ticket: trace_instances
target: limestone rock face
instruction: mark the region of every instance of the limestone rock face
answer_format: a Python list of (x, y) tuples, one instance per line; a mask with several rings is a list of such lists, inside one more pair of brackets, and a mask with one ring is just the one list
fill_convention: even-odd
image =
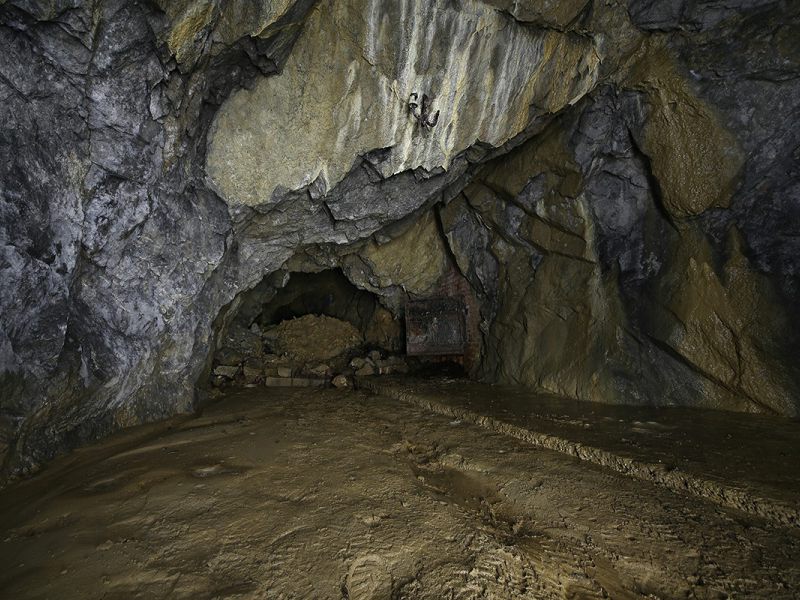
[[(229, 202), (253, 206), (273, 203), (275, 189), (295, 190), (314, 184), (314, 191), (322, 195), (341, 181), (360, 155), (386, 147), (389, 153), (376, 168), (384, 178), (412, 169), (448, 169), (454, 157), (479, 142), (496, 148), (522, 132), (534, 117), (556, 112), (579, 99), (595, 85), (600, 58), (591, 38), (520, 27), (482, 2), (467, 0), (457, 5), (443, 0), (349, 0), (321, 2), (280, 75), (261, 80), (252, 90), (242, 90), (233, 95), (219, 111), (210, 135), (207, 173), (215, 189)], [(421, 128), (408, 109), (411, 93), (426, 94), (433, 99), (432, 110), (441, 111), (437, 125), (429, 130)]]
[(728, 131), (711, 108), (691, 91), (688, 80), (677, 73), (665, 50), (654, 49), (645, 55), (637, 69), (637, 87), (647, 91), (650, 110), (641, 138), (642, 148), (650, 158), (653, 174), (657, 179), (665, 206), (673, 215), (681, 217), (697, 215), (711, 208), (726, 208), (743, 162), (742, 152), (732, 132)]
[(374, 287), (379, 289), (398, 285), (411, 294), (422, 295), (431, 290), (446, 270), (447, 264), (446, 247), (437, 227), (434, 213), (429, 211), (413, 224), (408, 231), (384, 244), (370, 242), (361, 253), (362, 260), (368, 264), (374, 277)]
[(209, 108), (257, 74), (276, 71), (288, 52), (310, 3), (297, 2), (283, 19), (284, 27), (256, 43), (248, 36), (227, 46), (220, 42), (178, 66), (167, 41), (175, 24), (149, 4), (107, 0), (95, 3), (6, 1), (0, 5), (0, 201), (0, 274), (0, 453), (7, 471), (24, 472), (60, 451), (118, 428), (193, 409), (195, 398), (194, 383), (204, 365), (214, 317), (236, 294), (238, 274), (221, 277), (218, 268), (232, 259), (227, 244), (231, 222), (225, 206), (204, 186), (191, 184), (210, 120)]
[(180, 65), (186, 65), (197, 60), (202, 56), (206, 45), (216, 43), (223, 47), (232, 45), (245, 36), (268, 38), (270, 31), (270, 27), (278, 22), (296, 3), (292, 0), (261, 0), (256, 2), (243, 0), (156, 0), (158, 5), (165, 13), (170, 23), (165, 36), (170, 51)]
[[(777, 303), (766, 279), (752, 270), (742, 254), (738, 235), (732, 231), (732, 237), (727, 242), (728, 258), (721, 269), (716, 269), (703, 241), (696, 239), (679, 250), (675, 268), (667, 277), (674, 278), (665, 289), (665, 305), (674, 322), (665, 316), (661, 323), (672, 325), (660, 328), (666, 344), (707, 378), (704, 397), (717, 399), (723, 406), (726, 401), (723, 390), (733, 390), (737, 396), (750, 402), (750, 408), (792, 414), (797, 412), (789, 370), (774, 358), (780, 351), (769, 346), (784, 338), (788, 315), (776, 309)], [(694, 256), (689, 257), (686, 247), (695, 249)]]
[(589, 7), (590, 3), (584, 0), (487, 0), (488, 3), (509, 14), (519, 21), (540, 25), (561, 30), (569, 29)]
[[(483, 378), (538, 386), (569, 396), (600, 401), (687, 405), (798, 414), (800, 327), (795, 309), (800, 301), (800, 128), (791, 126), (800, 114), (800, 5), (791, 2), (745, 1), (512, 2), (505, 0), (187, 0), (144, 2), (118, 0), (0, 1), (0, 375), (0, 455), (4, 473), (26, 474), (59, 452), (123, 427), (195, 409), (211, 370), (211, 357), (253, 290), (275, 295), (291, 272), (339, 268), (353, 284), (377, 294), (386, 309), (371, 336), (392, 337), (409, 294), (426, 294), (448, 268), (459, 268), (479, 300)], [(429, 95), (440, 120), (423, 129), (407, 105), (412, 92)]]

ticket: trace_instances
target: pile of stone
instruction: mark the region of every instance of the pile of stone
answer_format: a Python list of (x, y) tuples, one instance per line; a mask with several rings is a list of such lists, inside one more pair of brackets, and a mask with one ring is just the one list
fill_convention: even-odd
[(364, 353), (364, 339), (358, 330), (349, 322), (325, 316), (306, 315), (301, 317), (284, 321), (263, 331), (255, 324), (248, 329), (237, 325), (231, 326), (214, 357), (211, 382), (215, 387), (223, 387), (228, 385), (306, 387), (334, 385), (341, 388), (352, 387), (354, 378), (408, 372), (408, 366), (402, 356), (385, 356), (378, 349)]
[(384, 359), (380, 351), (373, 350), (363, 357), (357, 357), (352, 359), (349, 366), (352, 368), (356, 377), (361, 377), (375, 375), (384, 375), (408, 372), (408, 365), (403, 357), (399, 356), (390, 356)]
[(384, 358), (381, 352), (377, 350), (373, 350), (364, 356), (357, 356), (350, 361), (348, 369), (334, 377), (332, 383), (335, 387), (342, 388), (352, 387), (355, 380), (362, 377), (370, 377), (368, 376), (408, 373), (409, 367), (404, 357), (397, 355), (391, 355)]

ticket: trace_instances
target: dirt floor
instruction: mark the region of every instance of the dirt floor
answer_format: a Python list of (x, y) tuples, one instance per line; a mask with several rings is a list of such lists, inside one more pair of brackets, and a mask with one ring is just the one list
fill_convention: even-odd
[(133, 430), (65, 457), (34, 478), (0, 491), (0, 598), (231, 598), (440, 599), (583, 598), (800, 598), (800, 535), (797, 528), (782, 526), (583, 461), (397, 401), (356, 392), (261, 389), (234, 392), (205, 410), (202, 416)]
[(520, 386), (491, 385), (453, 378), (415, 378), (407, 377), (362, 378), (359, 385), (375, 393), (413, 404), (424, 409), (520, 439), (536, 447), (558, 451), (684, 493), (688, 493), (782, 524), (800, 528), (800, 420), (768, 415), (704, 409), (672, 407), (624, 406), (582, 401), (545, 394)]

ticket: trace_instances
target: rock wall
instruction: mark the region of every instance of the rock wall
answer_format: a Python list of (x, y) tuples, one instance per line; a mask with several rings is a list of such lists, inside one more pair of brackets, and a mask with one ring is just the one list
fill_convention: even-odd
[[(798, 299), (798, 243), (800, 196), (797, 191), (798, 141), (795, 129), (786, 126), (785, 116), (798, 114), (798, 46), (784, 42), (798, 31), (798, 10), (774, 3), (751, 11), (731, 9), (703, 24), (681, 27), (681, 35), (646, 33), (615, 74), (531, 141), (486, 168), (441, 212), (448, 239), (462, 269), (483, 292), (489, 317), (483, 375), (488, 379), (532, 385), (575, 398), (608, 402), (698, 406), (797, 415), (800, 410), (796, 356), (800, 331), (793, 309)], [(657, 17), (632, 4), (635, 19)]]
[[(431, 286), (448, 261), (456, 263), (481, 298), (484, 378), (536, 385), (572, 396), (602, 401), (697, 405), (798, 414), (798, 322), (791, 308), (800, 300), (800, 130), (791, 126), (800, 112), (800, 8), (789, 2), (517, 2), (466, 0), (283, 0), (240, 1), (0, 0), (0, 444), (5, 473), (25, 473), (59, 452), (122, 427), (193, 409), (217, 337), (245, 292), (278, 271), (340, 267), (358, 286), (378, 292), (396, 312), (403, 294)], [(441, 116), (435, 127), (422, 129), (408, 109), (410, 93), (427, 93)], [(405, 247), (441, 255), (415, 274)]]
[(312, 2), (299, 2), (255, 37), (244, 36), (230, 44), (218, 37), (213, 26), (226, 20), (221, 3), (208, 3), (207, 23), (189, 36), (193, 51), (175, 48), (175, 28), (166, 15), (149, 3), (113, 2), (18, 2), (0, 4), (0, 124), (0, 166), (2, 226), (2, 287), (0, 340), (1, 438), (6, 470), (23, 472), (60, 451), (118, 428), (192, 409), (195, 401), (194, 383), (202, 368), (215, 315), (239, 290), (231, 219), (224, 204), (201, 184), (206, 131), (218, 104), (233, 90), (258, 77), (276, 72), (286, 57)]

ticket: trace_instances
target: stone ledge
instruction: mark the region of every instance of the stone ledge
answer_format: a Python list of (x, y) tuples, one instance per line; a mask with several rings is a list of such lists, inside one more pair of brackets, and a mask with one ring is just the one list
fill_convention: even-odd
[[(642, 450), (640, 459), (564, 437), (547, 433), (514, 423), (513, 410), (502, 411), (506, 416), (493, 416), (465, 408), (453, 397), (462, 397), (451, 391), (447, 396), (435, 393), (427, 382), (417, 382), (369, 378), (359, 380), (359, 387), (370, 392), (396, 399), (445, 416), (474, 424), (499, 433), (513, 437), (537, 447), (562, 453), (601, 466), (610, 468), (619, 473), (657, 484), (681, 494), (690, 494), (728, 508), (735, 509), (764, 519), (776, 525), (800, 528), (800, 507), (797, 502), (764, 496), (759, 486), (745, 481), (722, 480), (723, 476), (695, 473), (661, 462), (649, 460), (647, 449)], [(465, 384), (479, 389), (481, 384)], [(492, 385), (493, 395), (499, 396)], [(591, 407), (593, 403), (584, 403)]]

